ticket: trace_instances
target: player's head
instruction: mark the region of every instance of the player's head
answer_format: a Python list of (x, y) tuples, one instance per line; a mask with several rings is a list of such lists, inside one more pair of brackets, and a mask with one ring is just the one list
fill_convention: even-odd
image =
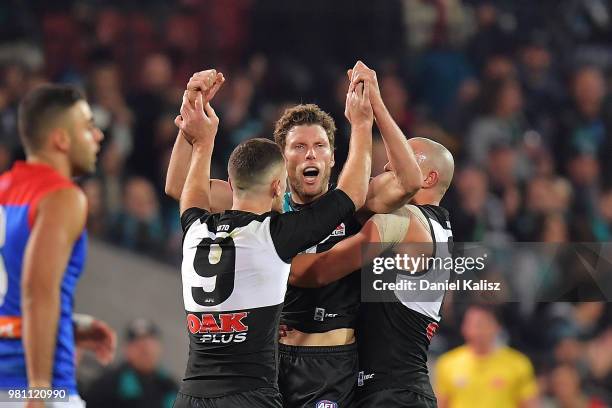
[[(421, 188), (414, 197), (413, 201), (420, 204), (438, 204), (446, 192), (452, 180), (454, 172), (454, 160), (452, 154), (442, 144), (426, 138), (418, 137), (407, 140), (413, 150), (422, 174), (422, 181)], [(384, 170), (391, 171), (391, 167), (388, 162)]]
[(463, 336), (467, 344), (478, 352), (485, 353), (491, 350), (494, 345), (501, 330), (500, 321), (497, 310), (494, 306), (486, 304), (474, 304), (468, 308), (464, 316), (461, 329)]
[(27, 156), (40, 156), (61, 155), (67, 158), (73, 175), (89, 173), (95, 171), (96, 157), (99, 148), (99, 144), (103, 137), (102, 133), (94, 124), (91, 110), (82, 93), (73, 87), (67, 86), (45, 85), (34, 90), (24, 97), (19, 108), (18, 122), (20, 136)]
[(290, 187), (293, 194), (297, 195), (303, 202), (311, 201), (327, 191), (331, 170), (334, 165), (334, 140), (336, 128), (333, 120), (330, 115), (321, 110), (317, 105), (311, 104), (295, 106), (286, 110), (282, 116), (276, 123), (274, 134), (275, 141), (280, 147), (286, 160)]
[(233, 151), (230, 156), (228, 166), (228, 172), (231, 185), (236, 197), (241, 198), (267, 197), (272, 199), (272, 209), (280, 212), (282, 208), (282, 202), (286, 186), (287, 171), (280, 147), (270, 140), (261, 138), (254, 138), (241, 143)]

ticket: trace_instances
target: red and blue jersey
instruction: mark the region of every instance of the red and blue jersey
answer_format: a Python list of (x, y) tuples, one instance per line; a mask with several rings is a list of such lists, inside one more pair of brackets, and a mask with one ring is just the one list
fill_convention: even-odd
[[(62, 189), (75, 187), (73, 183), (48, 165), (17, 162), (11, 170), (0, 175), (0, 389), (27, 387), (26, 363), (21, 335), (22, 327), (21, 292), (20, 288), (25, 250), (36, 217), (38, 204), (46, 195)], [(55, 388), (67, 388), (70, 394), (77, 394), (75, 374), (75, 345), (72, 321), (73, 299), (78, 279), (82, 273), (86, 257), (87, 236), (84, 230), (74, 246), (61, 282), (60, 316), (57, 331), (57, 341), (54, 354), (52, 385)], [(48, 324), (42, 320), (40, 324)]]

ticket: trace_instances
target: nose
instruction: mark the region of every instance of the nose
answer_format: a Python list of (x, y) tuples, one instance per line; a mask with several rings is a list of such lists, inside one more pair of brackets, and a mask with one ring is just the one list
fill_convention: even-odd
[(392, 168), (390, 162), (387, 162), (384, 167), (384, 170), (385, 172), (392, 171)]
[(313, 146), (307, 150), (306, 157), (308, 159), (316, 159), (316, 154)]

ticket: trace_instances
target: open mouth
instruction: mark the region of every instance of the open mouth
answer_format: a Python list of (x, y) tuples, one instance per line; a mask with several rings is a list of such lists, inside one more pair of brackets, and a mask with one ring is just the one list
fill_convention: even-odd
[(310, 184), (314, 184), (316, 181), (318, 174), (319, 176), (319, 171), (320, 170), (315, 167), (306, 167), (303, 172), (303, 175), (306, 183)]

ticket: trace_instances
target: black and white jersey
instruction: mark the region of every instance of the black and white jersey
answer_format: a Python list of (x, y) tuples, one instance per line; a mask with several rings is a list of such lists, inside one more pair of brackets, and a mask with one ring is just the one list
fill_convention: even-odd
[(198, 208), (187, 209), (180, 217), (184, 233), (183, 246), (182, 279), (187, 328), (190, 340), (189, 355), (185, 377), (180, 392), (197, 397), (211, 397), (231, 394), (262, 387), (276, 387), (278, 326), (289, 274), (291, 259), (300, 252), (321, 241), (345, 218), (356, 210), (349, 196), (340, 190), (333, 190), (301, 212), (282, 214), (271, 212), (260, 215), (241, 211), (229, 211), (215, 215)]
[[(350, 274), (339, 280), (319, 288), (304, 288), (288, 285), (281, 321), (291, 327), (306, 333), (321, 333), (340, 328), (355, 328), (360, 302), (360, 276), (358, 272)], [(317, 244), (307, 249), (305, 253), (319, 253), (327, 251), (339, 242), (359, 232), (361, 225), (353, 213), (342, 220), (332, 233)], [(309, 206), (295, 203), (291, 199), (290, 193), (285, 193), (284, 212), (298, 212)]]
[[(437, 329), (441, 318), (440, 313), (445, 292), (443, 290), (424, 293), (405, 290), (395, 292), (395, 302), (362, 303), (359, 315), (357, 335), (358, 340), (360, 372), (358, 378), (358, 392), (367, 393), (386, 388), (410, 388), (419, 393), (433, 397), (433, 391), (429, 382), (427, 364), (427, 351), (431, 340)], [(441, 207), (431, 205), (415, 206), (422, 212), (429, 224), (433, 242), (434, 256), (444, 258), (451, 256), (452, 234), (448, 211)], [(425, 279), (430, 282), (445, 282), (449, 280), (451, 271), (447, 269), (439, 269), (435, 267), (416, 275), (410, 275), (396, 271), (395, 281)]]

